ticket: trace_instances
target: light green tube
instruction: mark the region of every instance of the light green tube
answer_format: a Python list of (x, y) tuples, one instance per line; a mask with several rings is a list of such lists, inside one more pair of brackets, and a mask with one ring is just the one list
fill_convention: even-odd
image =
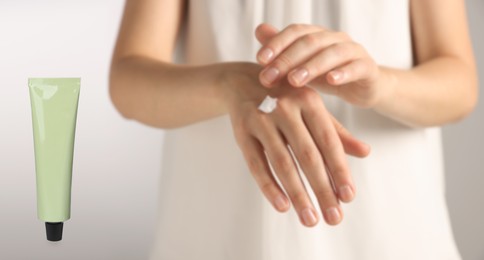
[(29, 78), (29, 85), (33, 127), (37, 190), (37, 206), (38, 218), (46, 223), (47, 240), (52, 241), (60, 241), (62, 237), (63, 222), (70, 219), (73, 152), (80, 85), (80, 78)]

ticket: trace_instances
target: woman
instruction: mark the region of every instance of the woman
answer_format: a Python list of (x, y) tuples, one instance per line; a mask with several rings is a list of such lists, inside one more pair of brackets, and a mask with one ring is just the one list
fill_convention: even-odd
[[(477, 78), (467, 26), (464, 1), (374, 0), (369, 1), (263, 0), (232, 1), (222, 0), (189, 1), (175, 0), (127, 0), (123, 19), (112, 61), (110, 91), (113, 102), (122, 115), (148, 125), (166, 129), (158, 232), (152, 259), (360, 259), (460, 259), (452, 235), (445, 202), (439, 126), (463, 118), (473, 110), (477, 97)], [(277, 106), (272, 113), (263, 113), (256, 108), (266, 95), (277, 98)], [(175, 64), (173, 58), (177, 46), (183, 64)], [(372, 155), (367, 157), (370, 147), (354, 138), (350, 132), (372, 146)], [(346, 158), (346, 154), (366, 159)]]

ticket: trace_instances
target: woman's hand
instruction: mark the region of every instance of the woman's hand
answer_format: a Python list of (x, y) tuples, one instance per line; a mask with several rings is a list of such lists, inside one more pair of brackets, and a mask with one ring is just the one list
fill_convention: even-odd
[[(283, 190), (276, 181), (269, 167), (269, 162), (300, 217), (301, 222), (307, 226), (315, 226), (319, 219), (297, 170), (296, 164), (291, 155), (291, 149), (317, 198), (327, 224), (336, 225), (343, 219), (343, 213), (338, 201), (351, 202), (355, 193), (355, 187), (346, 160), (345, 153), (364, 158), (369, 152), (369, 147), (351, 136), (326, 110), (321, 98), (314, 89), (307, 87), (296, 89), (283, 80), (277, 81), (278, 88), (266, 89), (259, 83), (258, 76), (262, 68), (258, 64), (245, 63), (237, 64), (240, 69), (224, 75), (223, 96), (230, 115), (236, 140), (243, 153), (252, 174), (263, 193), (278, 211), (284, 212), (289, 209), (289, 201)], [(267, 94), (277, 98), (277, 108), (268, 114), (258, 111), (258, 106)]]
[(261, 24), (256, 30), (256, 36), (263, 46), (259, 51), (257, 56), (258, 62), (266, 68), (260, 73), (260, 81), (264, 86), (269, 87), (277, 85), (280, 80), (286, 79), (293, 87), (302, 87), (308, 85), (316, 87), (324, 92), (338, 96), (348, 102), (361, 107), (374, 107), (389, 91), (377, 84), (380, 74), (379, 68), (363, 47), (354, 41), (345, 33), (332, 31), (315, 25), (290, 25), (280, 32), (268, 24)]

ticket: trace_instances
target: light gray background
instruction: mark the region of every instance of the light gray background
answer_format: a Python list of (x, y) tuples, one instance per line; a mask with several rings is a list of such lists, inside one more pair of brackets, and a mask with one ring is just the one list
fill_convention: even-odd
[[(116, 0), (91, 1), (53, 0), (38, 1), (0, 0), (0, 259), (16, 260), (49, 259), (96, 259), (119, 260), (146, 259), (152, 242), (156, 215), (157, 190), (160, 171), (161, 157), (162, 131), (124, 120), (119, 116), (110, 103), (107, 90), (107, 79), (110, 57), (124, 1)], [(27, 78), (37, 76), (81, 76), (82, 80), (74, 163), (72, 218), (65, 225), (64, 242), (57, 244), (46, 242), (43, 223), (36, 219), (34, 159), (30, 109), (27, 85)], [(447, 175), (447, 195), (454, 231), (460, 250), (465, 260), (484, 260), (484, 209), (483, 205), (484, 189), (484, 157), (480, 150), (484, 145), (484, 107), (481, 93), (481, 101), (475, 112), (460, 124), (444, 127), (444, 139)], [(484, 83), (484, 37), (482, 29), (484, 22), (484, 0), (468, 0), (468, 6), (472, 33), (476, 55), (479, 62), (481, 79)]]

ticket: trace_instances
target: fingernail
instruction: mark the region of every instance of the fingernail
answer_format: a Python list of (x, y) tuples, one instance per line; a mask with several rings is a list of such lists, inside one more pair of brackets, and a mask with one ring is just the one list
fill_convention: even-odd
[(271, 68), (265, 69), (262, 73), (262, 77), (265, 82), (270, 84), (271, 83), (274, 81), (275, 81), (279, 74), (279, 70), (273, 67), (269, 67)]
[(291, 76), (293, 80), (297, 85), (301, 85), (306, 79), (308, 76), (309, 72), (305, 69), (299, 69), (294, 72), (293, 72)]
[(287, 205), (286, 201), (283, 196), (278, 196), (275, 200), (275, 205), (278, 210), (282, 210), (281, 211), (286, 209), (286, 205)]
[(317, 221), (316, 217), (313, 212), (310, 208), (306, 208), (301, 212), (302, 214), (302, 218), (305, 225), (310, 226), (315, 225)]
[(333, 207), (326, 209), (326, 218), (329, 224), (337, 224), (340, 222), (340, 218), (341, 218), (340, 214), (337, 208)]
[(330, 74), (330, 75), (334, 82), (340, 82), (343, 78), (343, 73), (340, 71), (332, 71)]
[(266, 63), (270, 62), (274, 54), (272, 50), (268, 48), (265, 48), (259, 53), (258, 57), (260, 62), (265, 63)]
[(352, 188), (348, 185), (343, 185), (345, 186), (340, 187), (339, 192), (339, 196), (342, 201), (347, 202), (351, 201), (352, 200), (354, 196)]

